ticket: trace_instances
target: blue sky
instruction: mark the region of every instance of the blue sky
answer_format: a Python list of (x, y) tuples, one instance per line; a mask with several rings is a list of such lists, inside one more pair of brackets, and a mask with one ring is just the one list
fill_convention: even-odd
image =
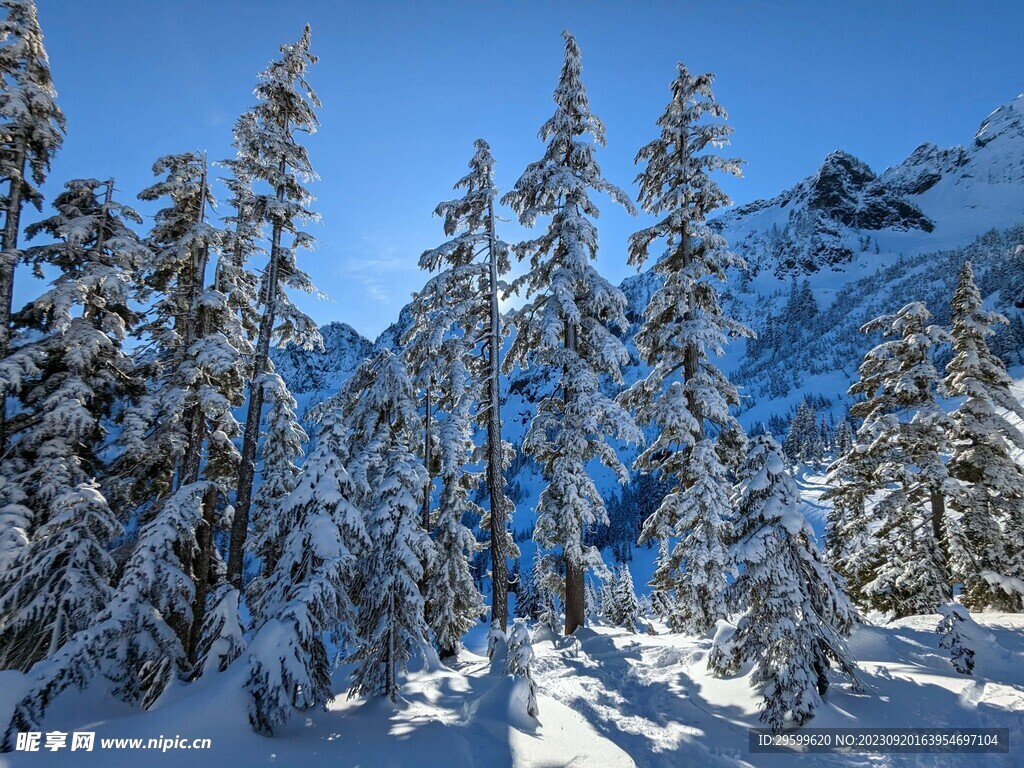
[[(321, 130), (307, 142), (321, 180), (312, 186), (323, 222), (312, 227), (321, 247), (305, 258), (305, 267), (331, 300), (305, 299), (302, 306), (319, 321), (343, 320), (371, 338), (383, 330), (425, 278), (416, 268), (419, 252), (442, 241), (441, 223), (430, 214), (463, 173), (476, 137), (486, 137), (498, 162), (498, 184), (506, 190), (542, 150), (536, 131), (554, 108), (551, 99), (563, 53), (560, 31), (567, 27), (579, 38), (592, 108), (608, 126), (608, 147), (597, 155), (609, 180), (634, 191), (634, 152), (654, 136), (676, 62), (717, 73), (716, 92), (736, 131), (730, 154), (746, 159), (745, 178), (724, 184), (738, 204), (774, 194), (815, 170), (828, 152), (841, 147), (880, 170), (903, 159), (923, 140), (943, 146), (968, 142), (986, 114), (1024, 90), (1023, 2), (486, 2), (278, 0), (36, 0), (69, 133), (46, 188), (49, 200), (67, 178), (113, 176), (126, 203), (152, 181), (150, 166), (162, 154), (205, 149), (212, 159), (230, 156), (230, 130), (236, 115), (251, 105), (256, 73), (309, 21), (319, 62), (309, 75), (322, 100)], [(599, 268), (616, 281), (633, 271), (625, 265), (625, 239), (641, 224), (603, 200)], [(26, 299), (32, 284), (20, 275), (19, 298)], [(510, 241), (522, 233), (509, 223), (502, 233)]]

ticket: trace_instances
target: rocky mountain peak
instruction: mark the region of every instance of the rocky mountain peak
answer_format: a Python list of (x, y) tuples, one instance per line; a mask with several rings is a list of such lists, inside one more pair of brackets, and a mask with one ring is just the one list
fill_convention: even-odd
[(994, 110), (981, 124), (975, 136), (973, 144), (975, 148), (982, 148), (999, 139), (1024, 138), (1024, 92), (1010, 101)]

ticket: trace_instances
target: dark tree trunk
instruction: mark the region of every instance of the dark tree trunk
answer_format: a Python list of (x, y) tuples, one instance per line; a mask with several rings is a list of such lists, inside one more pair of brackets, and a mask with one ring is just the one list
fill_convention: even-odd
[[(263, 402), (262, 377), (268, 367), (270, 344), (275, 322), (280, 248), (283, 226), (279, 220), (274, 221), (272, 232), (270, 257), (264, 279), (265, 303), (264, 312), (261, 318), (258, 339), (253, 361), (252, 379), (249, 386), (249, 399), (242, 448), (234, 516), (232, 523), (227, 568), (227, 579), (235, 589), (242, 591), (244, 552), (248, 529)], [(277, 190), (277, 201), (284, 201), (285, 189), (282, 184)], [(279, 168), (281, 175), (285, 175), (286, 165), (283, 158)]]
[[(9, 194), (6, 203), (2, 250), (0, 250), (0, 360), (7, 356), (9, 349), (10, 331), (13, 297), (14, 274), (18, 258), (17, 247), (22, 201), (24, 167), (26, 162), (26, 150), (24, 138), (19, 137), (16, 144), (13, 166), (14, 170), (10, 182)], [(0, 388), (0, 457), (5, 453), (7, 445), (6, 401), (6, 389)]]
[(945, 564), (949, 562), (948, 542), (945, 532), (945, 497), (941, 490), (932, 488), (930, 492), (931, 516), (933, 534), (939, 550), (940, 561)]
[(211, 569), (214, 548), (213, 535), (217, 495), (216, 486), (211, 483), (203, 496), (203, 516), (196, 532), (196, 536), (199, 549), (194, 565), (194, 580), (195, 590), (193, 604), (193, 617), (187, 645), (187, 657), (190, 668), (195, 666), (197, 661), (203, 626), (205, 622), (206, 603), (209, 592)]
[(582, 563), (574, 563), (567, 560), (565, 564), (566, 569), (565, 586), (566, 590), (565, 607), (566, 614), (565, 623), (565, 635), (570, 635), (578, 628), (584, 626), (585, 620), (585, 604), (584, 567)]
[(487, 394), (488, 404), (487, 429), (487, 464), (486, 469), (490, 506), (490, 545), (492, 580), (492, 604), (491, 623), (498, 622), (503, 632), (507, 631), (508, 609), (508, 573), (505, 546), (506, 528), (501, 426), (500, 395), (500, 351), (501, 341), (497, 257), (493, 203), (491, 201), (488, 212), (490, 326), (488, 340), (488, 365)]
[[(566, 557), (565, 566), (566, 571), (565, 584), (565, 634), (570, 635), (578, 628), (585, 625), (585, 605), (584, 564), (580, 562), (574, 562)], [(565, 346), (567, 350), (576, 353), (578, 349), (577, 329), (570, 321), (565, 322)], [(570, 386), (570, 379), (569, 372), (565, 370), (563, 380), (563, 395), (567, 410), (574, 397), (574, 393)]]
[(430, 529), (430, 519), (431, 499), (433, 486), (431, 428), (431, 382), (429, 374), (425, 389), (424, 448), (424, 464), (427, 474), (427, 481), (425, 485), (422, 506), (422, 528), (429, 533)]

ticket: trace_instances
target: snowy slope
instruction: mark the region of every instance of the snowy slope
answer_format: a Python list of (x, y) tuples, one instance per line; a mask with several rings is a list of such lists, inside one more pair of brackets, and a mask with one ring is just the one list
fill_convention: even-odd
[[(572, 765), (578, 768), (792, 766), (792, 756), (749, 754), (746, 728), (758, 726), (758, 698), (744, 672), (725, 680), (709, 676), (705, 666), (711, 640), (673, 635), (633, 635), (619, 629), (595, 627), (570, 638), (535, 638), (534, 676), (539, 686), (539, 723), (522, 714), (521, 689), (480, 657), (468, 652), (454, 667), (412, 672), (406, 681), (401, 703), (336, 699), (326, 711), (295, 718), (287, 731), (271, 739), (255, 735), (248, 727), (237, 668), (189, 686), (172, 688), (147, 714), (137, 714), (122, 705), (114, 707), (98, 690), (62, 697), (44, 721), (46, 730), (95, 731), (98, 744), (93, 752), (13, 753), (0, 756), (0, 768), (52, 765), (120, 767), (144, 764), (204, 767), (333, 765), (365, 768), (431, 766), (492, 768)], [(978, 648), (976, 676), (959, 676), (937, 644), (937, 616), (918, 616), (883, 627), (858, 627), (850, 645), (860, 664), (865, 693), (854, 693), (846, 684), (833, 684), (813, 727), (1009, 727), (1013, 751), (1009, 754), (942, 756), (905, 754), (885, 756), (819, 754), (800, 757), (802, 764), (818, 766), (1017, 766), (1024, 719), (1024, 616), (993, 613), (976, 616), (988, 637)], [(100, 738), (211, 738), (212, 749), (162, 752), (101, 748)], [(0, 715), (10, 706), (17, 673), (1, 673)], [(335, 675), (336, 690), (344, 689), (346, 668)]]

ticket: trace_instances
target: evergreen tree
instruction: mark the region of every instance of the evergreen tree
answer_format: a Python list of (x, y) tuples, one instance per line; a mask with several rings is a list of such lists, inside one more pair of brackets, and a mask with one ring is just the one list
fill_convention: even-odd
[(942, 617), (936, 629), (939, 636), (939, 648), (949, 651), (952, 665), (959, 674), (972, 675), (975, 663), (975, 651), (969, 629), (976, 625), (971, 618), (966, 608), (956, 603), (951, 603), (938, 609)]
[[(6, 495), (18, 504), (24, 527), (23, 546), (6, 554), (13, 562), (0, 576), (0, 666), (25, 670), (45, 656), (54, 654), (78, 631), (86, 628), (109, 600), (113, 563), (105, 549), (121, 527), (95, 481), (106, 473), (102, 455), (113, 405), (133, 376), (132, 365), (121, 344), (136, 315), (130, 307), (131, 290), (140, 267), (150, 254), (125, 221), (140, 221), (134, 211), (112, 201), (113, 181), (75, 180), (53, 201), (57, 214), (29, 227), (29, 237), (45, 232), (55, 242), (32, 247), (27, 254), (41, 276), (44, 264), (60, 272), (49, 288), (20, 311), (15, 320), (29, 334), (0, 364), (0, 383), (17, 392), (21, 402), (20, 416), (11, 422), (11, 443), (4, 461)], [(96, 193), (105, 188), (103, 200)]]
[(397, 675), (414, 652), (423, 653), (428, 643), (428, 627), (424, 615), (424, 601), (418, 585), (434, 556), (434, 547), (417, 520), (427, 473), (412, 453), (414, 442), (422, 429), (410, 380), (400, 359), (385, 350), (361, 365), (349, 383), (341, 412), (353, 438), (348, 469), (364, 491), (359, 503), (365, 514), (368, 545), (360, 558), (362, 568), (353, 597), (358, 609), (354, 633), (359, 641), (350, 661), (356, 664), (348, 695), (385, 695), (396, 701), (399, 689)]
[(538, 547), (535, 555), (531, 576), (534, 612), (532, 616), (542, 625), (550, 629), (554, 633), (558, 633), (561, 614), (561, 607), (564, 601), (564, 579), (559, 572), (556, 556), (552, 554), (542, 554)]
[(600, 616), (601, 612), (600, 598), (597, 591), (594, 586), (592, 578), (588, 578), (586, 582), (585, 591), (585, 610), (587, 618), (591, 620)]
[[(428, 574), (428, 613), (443, 656), (456, 653), (462, 632), (474, 623), (483, 604), (469, 574), (469, 557), (477, 547), (471, 533), (461, 522), (467, 513), (480, 517), (482, 510), (469, 500), (482, 477), (464, 468), (475, 458), (484, 459), (491, 511), (481, 523), (491, 534), (493, 617), (505, 628), (507, 621), (507, 557), (518, 554), (505, 523), (513, 508), (504, 491), (504, 472), (511, 458), (511, 447), (500, 440), (500, 398), (496, 387), (500, 361), (501, 321), (496, 313), (499, 277), (509, 269), (508, 247), (494, 237), (494, 204), (493, 159), (483, 139), (475, 141), (476, 152), (469, 164), (471, 172), (455, 185), (467, 191), (462, 198), (441, 203), (435, 213), (444, 218), (445, 233), (454, 238), (420, 256), (421, 268), (438, 272), (412, 300), (413, 322), (406, 336), (406, 355), (425, 393), (426, 422), (430, 431), (432, 403), (440, 421), (425, 441), (425, 460), (429, 467), (431, 445), (436, 442), (443, 489), (440, 497), (437, 540), (441, 572)], [(486, 431), (486, 444), (477, 452), (472, 433), (474, 417)]]
[(724, 281), (728, 267), (741, 267), (744, 262), (729, 251), (723, 238), (705, 224), (709, 214), (731, 202), (710, 175), (713, 170), (740, 175), (740, 163), (706, 152), (708, 148), (726, 144), (732, 128), (704, 118), (724, 119), (727, 113), (712, 96), (712, 74), (694, 76), (680, 63), (669, 104), (658, 121), (660, 136), (639, 151), (636, 160), (647, 164), (638, 177), (641, 207), (662, 219), (630, 237), (630, 263), (641, 267), (649, 258), (652, 245), (663, 241), (664, 249), (652, 268), (664, 281), (651, 297), (636, 342), (642, 361), (651, 366), (651, 372), (624, 393), (622, 400), (636, 410), (640, 422), (654, 425), (657, 435), (635, 461), (636, 470), (660, 474), (675, 485), (644, 523), (639, 541), (677, 539), (667, 559), (660, 556), (653, 586), (659, 601), (674, 592), (669, 621), (675, 631), (704, 632), (725, 614), (721, 597), (726, 581), (726, 548), (731, 512), (725, 487), (727, 470), (716, 448), (715, 433), (742, 434), (729, 408), (739, 403), (738, 393), (709, 357), (723, 354), (728, 339), (753, 335), (723, 312), (713, 280)]
[(945, 515), (945, 496), (954, 488), (942, 457), (948, 449), (949, 420), (936, 403), (938, 378), (930, 357), (935, 346), (948, 341), (948, 334), (928, 322), (931, 316), (923, 304), (915, 301), (894, 314), (873, 320), (861, 329), (867, 333), (880, 331), (887, 340), (868, 352), (860, 369), (860, 380), (849, 389), (852, 395), (862, 397), (851, 409), (853, 417), (863, 419), (854, 448), (829, 469), (833, 487), (826, 495), (843, 519), (832, 525), (830, 548), (837, 552), (858, 550), (849, 573), (851, 591), (865, 604), (898, 617), (932, 611), (952, 598), (947, 554), (948, 522)]
[(209, 673), (226, 671), (230, 665), (246, 651), (245, 636), (241, 621), (239, 605), (240, 593), (228, 584), (221, 584), (211, 595), (211, 608), (206, 612), (204, 622), (201, 628), (200, 643), (197, 649), (197, 663), (193, 671), (194, 676), (201, 676)]
[(233, 129), (233, 146), (236, 150), (236, 157), (218, 162), (229, 171), (229, 175), (221, 179), (231, 194), (227, 200), (230, 213), (223, 218), (226, 226), (222, 233), (224, 259), (218, 264), (218, 276), (231, 308), (238, 317), (247, 340), (255, 339), (259, 332), (260, 279), (250, 265), (253, 259), (263, 252), (261, 244), (263, 218), (260, 212), (267, 200), (256, 195), (253, 190), (258, 164), (258, 128), (254, 111), (247, 111), (239, 117)]
[[(0, 5), (7, 14), (0, 24), (0, 180), (8, 183), (8, 192), (3, 200), (4, 224), (0, 246), (0, 360), (7, 356), (11, 345), (11, 319), (15, 270), (22, 255), (18, 248), (21, 214), (26, 200), (41, 210), (42, 196), (39, 188), (46, 180), (52, 158), (63, 142), (65, 120), (57, 102), (34, 0), (3, 0)], [(0, 380), (0, 457), (7, 453), (7, 385)]]
[(246, 603), (257, 625), (263, 617), (263, 598), (279, 576), (276, 572), (292, 528), (296, 521), (281, 511), (295, 489), (299, 472), (297, 465), (303, 455), (303, 447), (309, 438), (297, 420), (295, 412), (297, 405), (283, 380), (277, 373), (264, 374), (264, 400), (270, 404), (266, 418), (267, 434), (261, 445), (263, 464), (262, 482), (255, 495), (253, 505), (253, 535), (250, 541), (251, 552), (259, 558), (259, 571), (246, 587)]
[(1004, 588), (1015, 579), (1024, 580), (1024, 470), (1014, 458), (1014, 452), (1024, 450), (1024, 435), (1005, 416), (1012, 413), (1024, 421), (1024, 407), (1010, 391), (1011, 380), (1002, 361), (989, 350), (987, 339), (993, 335), (992, 325), (1008, 322), (999, 314), (986, 311), (974, 279), (970, 261), (963, 266), (952, 302), (953, 319), (951, 332), (954, 356), (947, 366), (945, 384), (950, 396), (966, 398), (952, 415), (952, 453), (949, 464), (951, 475), (965, 485), (962, 491), (952, 496), (952, 506), (959, 515), (959, 526), (965, 546), (952, 551), (953, 578), (963, 584), (963, 603), (974, 610), (988, 607), (1019, 612), (1024, 606), (1024, 595)]
[[(254, 612), (254, 636), (247, 655), (250, 673), (246, 686), (250, 696), (249, 718), (257, 732), (269, 733), (286, 723), (294, 709), (302, 710), (325, 705), (332, 697), (330, 682), (331, 665), (325, 640), (327, 631), (337, 631), (341, 639), (351, 642), (357, 618), (352, 596), (358, 588), (356, 565), (370, 545), (362, 501), (366, 493), (366, 481), (356, 470), (360, 447), (354, 444), (360, 437), (340, 409), (326, 409), (317, 442), (288, 496), (275, 508), (261, 504), (256, 507), (257, 553), (267, 558), (249, 588)], [(287, 485), (289, 450), (278, 455), (278, 477)], [(278, 399), (281, 417), (288, 421), (289, 399)], [(261, 500), (269, 504), (273, 498), (268, 495)]]
[(564, 565), (565, 633), (570, 634), (585, 623), (585, 573), (588, 565), (599, 562), (600, 552), (584, 545), (583, 534), (589, 526), (608, 523), (604, 503), (585, 467), (595, 457), (615, 471), (622, 483), (629, 476), (607, 439), (638, 441), (642, 437), (627, 411), (605, 395), (600, 386), (602, 376), (621, 383), (620, 367), (628, 362), (628, 352), (610, 328), (626, 329), (625, 296), (589, 264), (597, 255), (597, 231), (591, 219), (599, 214), (588, 190), (604, 191), (633, 213), (627, 194), (604, 179), (594, 158), (594, 147), (605, 143), (603, 123), (591, 113), (582, 81), (580, 52), (574, 36), (565, 31), (565, 58), (555, 96), (556, 112), (540, 129), (540, 140), (548, 142), (542, 160), (529, 164), (511, 192), (502, 199), (517, 212), (521, 225), (533, 227), (539, 215), (552, 217), (545, 234), (515, 246), (518, 259), (529, 259), (530, 270), (511, 285), (515, 293), (525, 288), (528, 302), (511, 317), (517, 333), (504, 365), (535, 365), (551, 372), (560, 395), (542, 399), (522, 446), (540, 464), (548, 481), (539, 498), (534, 538), (542, 548), (558, 550)]
[(783, 444), (786, 457), (793, 463), (814, 463), (820, 461), (824, 454), (827, 441), (827, 428), (823, 421), (819, 424), (814, 407), (806, 400), (798, 405), (795, 416), (791, 421), (789, 431)]
[(469, 559), (478, 548), (474, 535), (462, 522), (468, 516), (479, 518), (481, 509), (469, 499), (471, 491), (475, 489), (479, 476), (465, 470), (465, 464), (471, 457), (473, 448), (471, 422), (471, 411), (474, 401), (467, 391), (460, 392), (459, 382), (465, 382), (464, 358), (456, 358), (451, 364), (449, 371), (454, 385), (448, 394), (453, 398), (448, 416), (440, 427), (440, 460), (442, 487), (439, 500), (435, 542), (438, 560), (427, 577), (427, 618), (442, 658), (456, 655), (461, 646), (460, 638), (485, 613), (482, 596), (476, 588), (470, 572)]
[(744, 611), (727, 648), (715, 644), (709, 657), (709, 667), (721, 674), (734, 674), (742, 663), (752, 661), (756, 664), (752, 682), (762, 690), (765, 700), (760, 720), (779, 733), (788, 714), (799, 725), (812, 718), (828, 685), (827, 671), (833, 662), (856, 682), (854, 662), (844, 642), (858, 616), (843, 591), (842, 582), (823, 561), (810, 526), (799, 511), (800, 494), (793, 479), (787, 474), (781, 447), (770, 435), (755, 437), (735, 494), (736, 536), (731, 555), (742, 570), (727, 589), (730, 606)]
[(610, 582), (606, 598), (607, 602), (602, 606), (602, 613), (606, 621), (613, 625), (625, 628), (634, 633), (640, 612), (631, 576), (627, 565), (623, 564), (615, 572)]
[[(236, 197), (246, 208), (237, 212), (243, 222), (242, 241), (235, 244), (245, 249), (246, 226), (254, 225), (248, 217), (254, 214), (270, 226), (268, 262), (264, 270), (259, 300), (262, 309), (253, 359), (247, 410), (226, 576), (236, 589), (242, 589), (242, 568), (248, 530), (263, 402), (263, 375), (272, 369), (268, 354), (272, 340), (283, 346), (290, 341), (306, 347), (322, 344), (316, 324), (293, 304), (286, 293), (289, 288), (315, 293), (310, 277), (297, 266), (297, 252), (312, 247), (313, 238), (299, 228), (301, 224), (317, 217), (307, 207), (313, 199), (303, 183), (316, 178), (306, 149), (296, 141), (296, 133), (314, 133), (319, 123), (313, 110), (321, 105), (318, 98), (306, 81), (306, 69), (318, 60), (310, 52), (310, 29), (308, 24), (298, 42), (281, 46), (281, 56), (261, 72), (255, 92), (258, 101), (249, 118), (241, 120), (235, 141), (240, 144), (234, 179), (252, 183), (248, 194), (236, 191)], [(282, 242), (286, 233), (293, 239), (290, 246)], [(257, 192), (266, 185), (273, 193)]]
[(846, 418), (843, 418), (836, 432), (834, 447), (835, 453), (839, 456), (847, 455), (853, 446), (853, 436), (849, 422)]
[[(149, 383), (144, 393), (127, 406), (122, 417), (118, 473), (129, 487), (118, 501), (146, 516), (159, 515), (166, 499), (181, 487), (212, 480), (202, 501), (202, 514), (196, 534), (200, 553), (183, 553), (182, 568), (195, 583), (192, 621), (183, 640), (191, 664), (197, 664), (209, 594), (216, 589), (222, 564), (213, 542), (218, 498), (224, 497), (237, 471), (239, 454), (233, 443), (241, 429), (231, 410), (243, 404), (249, 342), (229, 304), (221, 276), (223, 233), (207, 221), (206, 208), (215, 204), (208, 184), (206, 158), (193, 152), (160, 158), (152, 167), (155, 175), (164, 177), (138, 195), (146, 201), (167, 199), (167, 206), (158, 211), (147, 242), (154, 256), (144, 269), (145, 285), (138, 298), (141, 302), (155, 296), (150, 314), (136, 332), (147, 343), (137, 355), (140, 373)], [(213, 255), (220, 255), (212, 284), (208, 283), (207, 274)]]
[(533, 580), (533, 566), (528, 570), (520, 570), (518, 585), (516, 592), (515, 614), (517, 618), (536, 619), (538, 614), (538, 599), (536, 587)]
[(176, 673), (186, 673), (190, 668), (182, 638), (191, 624), (194, 595), (190, 576), (181, 569), (183, 552), (196, 556), (200, 548), (195, 534), (202, 516), (202, 500), (208, 493), (209, 484), (201, 482), (181, 487), (165, 504), (160, 515), (140, 527), (137, 540), (115, 591), (88, 623), (57, 650), (32, 668), (31, 683), (14, 710), (4, 743), (9, 746), (16, 731), (37, 730), (48, 707), (61, 692), (72, 687), (84, 688), (100, 677), (112, 682), (114, 694), (123, 700), (149, 707), (158, 699)]

